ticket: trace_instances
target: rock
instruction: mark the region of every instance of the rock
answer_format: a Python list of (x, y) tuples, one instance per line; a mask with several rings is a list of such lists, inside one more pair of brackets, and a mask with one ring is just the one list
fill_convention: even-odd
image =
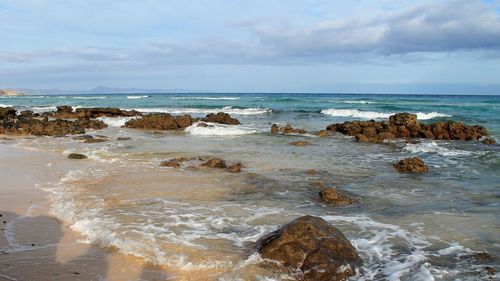
[(397, 138), (423, 138), (445, 140), (477, 140), (482, 137), (488, 135), (488, 131), (483, 126), (467, 126), (462, 123), (450, 121), (446, 122), (438, 122), (431, 124), (420, 124), (415, 114), (405, 113), (399, 113), (389, 117), (388, 122), (377, 122), (373, 120), (365, 121), (351, 121), (340, 124), (331, 124), (325, 129), (330, 132), (338, 132), (350, 136), (355, 136), (357, 142), (363, 142), (380, 143), (385, 140), (389, 140)]
[(118, 108), (113, 108), (109, 107), (103, 108), (77, 108), (74, 112), (72, 106), (58, 106), (56, 112), (49, 112), (45, 113), (47, 116), (59, 118), (70, 119), (76, 118), (77, 119), (85, 119), (103, 117), (128, 117), (139, 116), (143, 115), (139, 112), (134, 110), (122, 110)]
[(92, 120), (87, 118), (83, 118), (75, 121), (73, 121), (85, 128), (98, 130), (103, 129), (108, 127), (108, 125), (102, 121), (98, 120)]
[(335, 189), (331, 188), (324, 188), (323, 190), (319, 192), (319, 197), (320, 195), (321, 200), (329, 204), (338, 205), (350, 205), (354, 203), (353, 199), (347, 196), (342, 194)]
[(298, 269), (302, 271), (304, 281), (322, 281), (347, 280), (347, 278), (356, 274), (355, 270), (361, 266), (362, 262), (355, 249), (352, 245), (340, 231), (319, 217), (309, 216), (305, 216), (295, 220), (284, 226), (280, 229), (262, 238), (258, 242), (258, 251), (263, 258), (277, 261), (286, 267), (292, 270)]
[(161, 166), (168, 167), (179, 168), (180, 166), (179, 161), (178, 161), (174, 159), (170, 159), (172, 160), (164, 161), (159, 165)]
[(141, 118), (135, 118), (130, 120), (126, 122), (124, 126), (128, 128), (150, 129), (159, 130), (176, 130), (183, 129), (189, 126), (194, 123), (194, 121), (191, 116), (187, 115), (181, 116), (173, 116), (167, 113), (162, 113), (160, 114), (154, 114), (146, 115)]
[(331, 136), (331, 132), (327, 130), (321, 130), (315, 133), (315, 135), (319, 137), (326, 137)]
[(497, 271), (497, 270), (492, 267), (488, 266), (487, 265), (484, 269), (486, 270), (487, 274), (491, 275), (495, 275)]
[(496, 144), (496, 140), (492, 138), (486, 138), (481, 141), (485, 144), (489, 145), (494, 144)]
[(493, 261), (496, 259), (493, 256), (488, 253), (484, 252), (478, 252), (480, 253), (475, 253), (470, 256), (476, 260), (481, 261)]
[(74, 140), (82, 140), (93, 139), (94, 137), (90, 135), (83, 135), (79, 136), (73, 137)]
[(238, 173), (242, 170), (240, 169), (244, 166), (240, 163), (236, 163), (236, 164), (231, 165), (227, 167), (227, 171), (233, 173)]
[(217, 168), (222, 168), (222, 169), (227, 167), (225, 161), (219, 158), (211, 158), (205, 162), (201, 164), (202, 167)]
[(290, 144), (296, 146), (306, 146), (310, 145), (310, 143), (306, 141), (293, 141), (295, 142), (291, 142)]
[(220, 112), (216, 114), (211, 113), (206, 116), (206, 117), (202, 119), (202, 121), (229, 125), (241, 125), (240, 121), (236, 119), (231, 117), (229, 114), (221, 112)]
[(98, 138), (88, 138), (86, 139), (85, 139), (84, 143), (99, 143), (106, 142), (106, 139)]
[(280, 134), (305, 134), (307, 133), (305, 130), (301, 129), (294, 129), (291, 125), (287, 124), (286, 126), (282, 127), (278, 126), (277, 124), (273, 124), (271, 128), (271, 132), (273, 133)]
[(123, 141), (130, 140), (133, 138), (127, 137), (119, 137), (115, 139), (118, 141)]
[(415, 157), (409, 157), (411, 158), (406, 158), (393, 165), (396, 170), (400, 172), (417, 173), (424, 173), (428, 172), (429, 169), (422, 159)]
[(14, 108), (10, 107), (0, 107), (0, 119), (15, 118), (17, 113), (17, 112)]
[(311, 170), (307, 170), (306, 173), (310, 175), (314, 175), (317, 174), (317, 171), (313, 169), (309, 169)]
[(72, 153), (68, 155), (68, 158), (71, 159), (85, 159), (89, 158), (85, 155), (76, 153)]

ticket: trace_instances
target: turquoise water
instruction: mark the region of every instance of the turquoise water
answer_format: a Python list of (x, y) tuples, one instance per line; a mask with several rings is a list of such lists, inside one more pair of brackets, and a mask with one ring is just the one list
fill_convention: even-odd
[[(500, 257), (500, 146), (473, 142), (420, 140), (416, 144), (399, 141), (386, 144), (355, 143), (352, 138), (337, 134), (327, 138), (275, 135), (270, 133), (271, 123), (290, 123), (295, 127), (310, 130), (324, 129), (330, 123), (373, 118), (381, 120), (396, 112), (415, 112), (422, 123), (451, 119), (485, 126), (498, 142), (500, 135), (500, 96), (453, 96), (298, 94), (128, 94), (124, 95), (81, 95), (1, 97), (0, 104), (38, 111), (54, 110), (56, 105), (70, 105), (76, 107), (117, 107), (148, 112), (165, 112), (203, 116), (210, 112), (226, 111), (241, 121), (241, 126), (190, 127), (184, 131), (158, 133), (122, 128), (125, 118), (103, 118), (111, 127), (90, 134), (101, 134), (113, 139), (119, 136), (132, 137), (130, 141), (87, 144), (67, 138), (33, 138), (4, 141), (6, 145), (61, 154), (60, 161), (51, 166), (67, 165), (66, 155), (71, 152), (85, 153), (89, 159), (54, 183), (41, 183), (41, 188), (49, 192), (54, 213), (94, 243), (104, 246), (113, 246), (122, 251), (165, 266), (181, 278), (192, 270), (206, 270), (210, 280), (285, 280), (280, 273), (262, 267), (258, 258), (248, 256), (248, 250), (256, 239), (301, 215), (321, 216), (344, 232), (358, 250), (364, 261), (362, 280), (490, 280), (483, 270), (487, 266), (498, 266), (498, 262), (476, 261), (469, 255), (485, 251)], [(240, 175), (187, 167), (177, 170), (158, 166), (161, 161), (174, 157), (200, 157), (220, 157), (230, 162), (242, 162), (245, 167)], [(323, 204), (317, 198), (317, 181), (349, 192), (359, 199), (359, 204), (347, 207), (335, 207)], [(423, 175), (400, 174), (394, 171), (392, 163), (409, 156), (420, 156), (430, 167), (430, 172)], [(304, 147), (291, 146), (290, 141), (307, 140), (312, 145)], [(318, 170), (316, 175), (306, 174), (309, 169)], [(197, 166), (198, 162), (193, 160), (186, 165)]]

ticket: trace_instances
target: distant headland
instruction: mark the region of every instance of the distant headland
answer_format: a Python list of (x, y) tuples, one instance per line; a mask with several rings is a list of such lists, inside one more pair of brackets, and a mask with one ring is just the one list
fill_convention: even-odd
[(0, 96), (13, 96), (24, 95), (24, 93), (20, 91), (11, 89), (0, 89)]

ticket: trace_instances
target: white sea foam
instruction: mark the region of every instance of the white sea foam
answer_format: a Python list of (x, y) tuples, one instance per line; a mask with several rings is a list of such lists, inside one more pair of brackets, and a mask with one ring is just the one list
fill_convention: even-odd
[[(388, 118), (396, 113), (390, 113), (371, 111), (363, 111), (356, 109), (335, 109), (326, 109), (321, 111), (321, 113), (332, 116), (343, 117), (363, 118), (370, 119), (379, 119)], [(425, 113), (423, 112), (416, 112), (417, 118), (421, 120), (425, 120), (442, 117), (453, 117), (450, 115), (444, 114), (436, 112)]]
[(199, 126), (201, 122), (197, 122), (190, 126), (184, 130), (192, 135), (205, 136), (232, 136), (253, 134), (263, 130), (252, 127), (240, 125), (228, 125), (213, 123), (205, 123), (209, 126), (205, 127)]
[(0, 107), (13, 107), (13, 105), (7, 104), (0, 104)]
[(238, 100), (241, 98), (239, 97), (172, 97), (172, 99), (181, 100)]
[(340, 101), (340, 103), (351, 104), (373, 104), (376, 102), (372, 101), (358, 100), (343, 100), (345, 101)]
[(138, 99), (147, 98), (150, 96), (146, 95), (141, 95), (139, 96), (127, 96), (127, 99)]
[(183, 114), (205, 114), (223, 112), (234, 115), (256, 115), (269, 113), (272, 111), (267, 108), (247, 108), (243, 109), (235, 108), (228, 106), (227, 107), (211, 109), (187, 108), (135, 108), (135, 110), (146, 113), (160, 113)]
[(57, 109), (56, 106), (35, 106), (30, 108), (33, 112), (37, 113), (41, 113), (51, 111), (55, 111)]
[(461, 150), (457, 149), (449, 149), (445, 147), (439, 145), (434, 141), (426, 141), (421, 143), (413, 144), (409, 143), (402, 149), (409, 152), (418, 154), (421, 153), (434, 153), (443, 156), (447, 157), (460, 156), (468, 156), (474, 153), (470, 151)]
[(134, 118), (135, 117), (98, 117), (97, 119), (104, 122), (105, 123), (109, 126), (112, 127), (119, 127), (123, 126), (126, 122)]

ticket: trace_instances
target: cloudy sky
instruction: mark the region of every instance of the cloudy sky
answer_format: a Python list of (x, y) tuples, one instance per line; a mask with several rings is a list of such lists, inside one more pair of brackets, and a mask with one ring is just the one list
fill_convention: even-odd
[(199, 91), (242, 92), (370, 92), (399, 91), (403, 92), (500, 93), (500, 0), (484, 0), (417, 1), (409, 0), (296, 0), (194, 0), (190, 1), (134, 0), (99, 1), (95, 0), (0, 0), (0, 88), (39, 88), (88, 89), (100, 85), (124, 88), (186, 89)]

